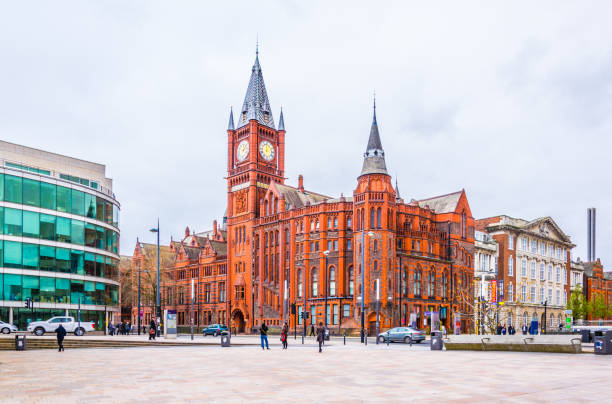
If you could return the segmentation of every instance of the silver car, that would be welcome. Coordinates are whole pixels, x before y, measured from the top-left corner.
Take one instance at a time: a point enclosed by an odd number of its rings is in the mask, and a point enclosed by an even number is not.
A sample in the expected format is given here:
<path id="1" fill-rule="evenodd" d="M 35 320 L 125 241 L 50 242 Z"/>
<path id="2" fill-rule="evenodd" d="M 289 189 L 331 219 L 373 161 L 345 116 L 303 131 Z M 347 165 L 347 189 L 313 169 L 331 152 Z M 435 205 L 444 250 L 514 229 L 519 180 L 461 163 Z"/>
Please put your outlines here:
<path id="1" fill-rule="evenodd" d="M 379 343 L 386 343 L 388 339 L 391 342 L 399 342 L 410 343 L 412 342 L 419 343 L 425 339 L 425 333 L 422 331 L 412 327 L 396 327 L 389 330 L 378 335 L 378 339 Z"/>
<path id="2" fill-rule="evenodd" d="M 0 321 L 0 332 L 3 334 L 9 334 L 12 332 L 17 332 L 18 330 L 17 326 L 14 325 L 9 323 L 6 323 L 2 321 Z"/>

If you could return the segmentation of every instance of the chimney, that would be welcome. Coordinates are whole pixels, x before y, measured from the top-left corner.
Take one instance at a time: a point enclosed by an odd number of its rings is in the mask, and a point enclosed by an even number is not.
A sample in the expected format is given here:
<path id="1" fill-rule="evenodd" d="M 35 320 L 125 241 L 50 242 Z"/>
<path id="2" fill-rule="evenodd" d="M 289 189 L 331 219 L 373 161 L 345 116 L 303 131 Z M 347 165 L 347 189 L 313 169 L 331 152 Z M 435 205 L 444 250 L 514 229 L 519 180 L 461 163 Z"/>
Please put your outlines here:
<path id="1" fill-rule="evenodd" d="M 216 236 L 217 232 L 217 222 L 215 219 L 213 222 L 213 237 Z"/>
<path id="2" fill-rule="evenodd" d="M 587 225 L 588 229 L 587 232 L 587 262 L 591 262 L 596 260 L 596 208 L 588 208 L 587 213 Z"/>
<path id="3" fill-rule="evenodd" d="M 185 230 L 185 238 L 189 237 L 190 233 L 190 230 L 188 226 L 187 226 Z"/>
<path id="4" fill-rule="evenodd" d="M 298 188 L 299 192 L 304 193 L 303 178 L 304 177 L 300 174 L 298 178 Z"/>

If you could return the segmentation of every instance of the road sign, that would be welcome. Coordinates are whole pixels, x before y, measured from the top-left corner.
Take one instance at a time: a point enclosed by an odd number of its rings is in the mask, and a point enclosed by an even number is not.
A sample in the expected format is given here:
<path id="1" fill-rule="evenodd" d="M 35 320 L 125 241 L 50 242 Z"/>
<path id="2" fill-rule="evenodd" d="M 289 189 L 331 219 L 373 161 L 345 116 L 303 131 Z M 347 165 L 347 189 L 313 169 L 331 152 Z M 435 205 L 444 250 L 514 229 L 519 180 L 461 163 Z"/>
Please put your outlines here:
<path id="1" fill-rule="evenodd" d="M 570 329 L 571 327 L 571 317 L 566 317 L 566 325 L 567 329 Z"/>
<path id="2" fill-rule="evenodd" d="M 436 315 L 439 313 L 436 311 L 432 311 L 434 312 L 428 311 L 424 312 L 424 315 L 427 316 L 431 316 L 432 314 Z"/>
<path id="3" fill-rule="evenodd" d="M 571 315 L 573 314 L 572 311 L 573 310 L 565 310 L 565 314 L 567 315 Z"/>

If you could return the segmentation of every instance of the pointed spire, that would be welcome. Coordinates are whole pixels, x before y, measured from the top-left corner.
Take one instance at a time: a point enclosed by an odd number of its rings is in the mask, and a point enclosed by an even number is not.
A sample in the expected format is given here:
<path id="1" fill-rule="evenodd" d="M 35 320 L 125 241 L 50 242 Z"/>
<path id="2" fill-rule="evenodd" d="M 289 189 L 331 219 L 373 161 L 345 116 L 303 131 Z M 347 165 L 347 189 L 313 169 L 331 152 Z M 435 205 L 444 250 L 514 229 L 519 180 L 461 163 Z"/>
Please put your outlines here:
<path id="1" fill-rule="evenodd" d="M 232 107 L 230 107 L 230 114 L 228 126 L 228 130 L 234 130 L 235 128 L 234 124 L 233 111 Z"/>
<path id="2" fill-rule="evenodd" d="M 271 128 L 275 128 L 273 117 L 263 78 L 262 70 L 259 62 L 258 55 L 258 42 L 256 48 L 256 56 L 244 101 L 238 121 L 238 128 L 247 124 L 250 120 L 255 119 L 261 124 Z"/>
<path id="3" fill-rule="evenodd" d="M 283 112 L 282 107 L 281 107 L 278 130 L 280 130 L 285 131 L 284 120 Z"/>
<path id="4" fill-rule="evenodd" d="M 366 151 L 364 155 L 364 161 L 361 174 L 359 175 L 372 174 L 388 174 L 384 157 L 384 152 L 380 138 L 376 116 L 376 102 L 374 96 L 373 114 L 373 118 L 368 142 Z"/>
<path id="5" fill-rule="evenodd" d="M 396 198 L 399 199 L 401 198 L 398 185 L 397 177 L 396 176 L 396 180 L 395 183 L 396 181 L 395 188 Z"/>

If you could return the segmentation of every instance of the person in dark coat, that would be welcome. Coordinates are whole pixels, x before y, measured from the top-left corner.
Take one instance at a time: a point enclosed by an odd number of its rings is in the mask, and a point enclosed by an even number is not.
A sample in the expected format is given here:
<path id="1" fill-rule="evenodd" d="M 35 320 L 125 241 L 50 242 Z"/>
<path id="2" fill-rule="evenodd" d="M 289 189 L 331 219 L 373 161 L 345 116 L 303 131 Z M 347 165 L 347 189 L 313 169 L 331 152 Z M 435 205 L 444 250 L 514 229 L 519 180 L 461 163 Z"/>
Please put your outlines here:
<path id="1" fill-rule="evenodd" d="M 316 333 L 315 335 L 315 326 L 316 325 L 312 324 L 311 325 L 310 335 L 308 336 L 315 337 Z"/>
<path id="2" fill-rule="evenodd" d="M 59 326 L 55 331 L 57 335 L 58 347 L 58 352 L 64 351 L 63 342 L 64 338 L 66 335 L 66 330 L 60 322 Z"/>
<path id="3" fill-rule="evenodd" d="M 523 335 L 527 335 L 528 329 L 527 325 L 525 324 L 523 324 L 522 329 L 522 331 Z"/>
<path id="4" fill-rule="evenodd" d="M 151 320 L 150 324 L 149 335 L 149 340 L 155 340 L 156 334 L 156 325 L 154 320 Z"/>
<path id="5" fill-rule="evenodd" d="M 287 321 L 285 321 L 281 333 L 281 340 L 283 349 L 287 349 L 288 345 L 288 337 L 289 327 Z"/>
<path id="6" fill-rule="evenodd" d="M 316 334 L 317 332 L 316 337 L 319 344 L 319 353 L 323 352 L 322 351 L 322 346 L 324 342 L 325 334 L 325 329 L 322 322 L 320 322 L 318 328 L 317 326 Z"/>
<path id="7" fill-rule="evenodd" d="M 264 342 L 265 344 L 265 348 L 269 350 L 271 348 L 269 348 L 267 336 L 268 328 L 265 323 L 262 320 L 262 324 L 260 328 L 260 333 L 261 347 L 263 351 L 264 349 Z"/>

